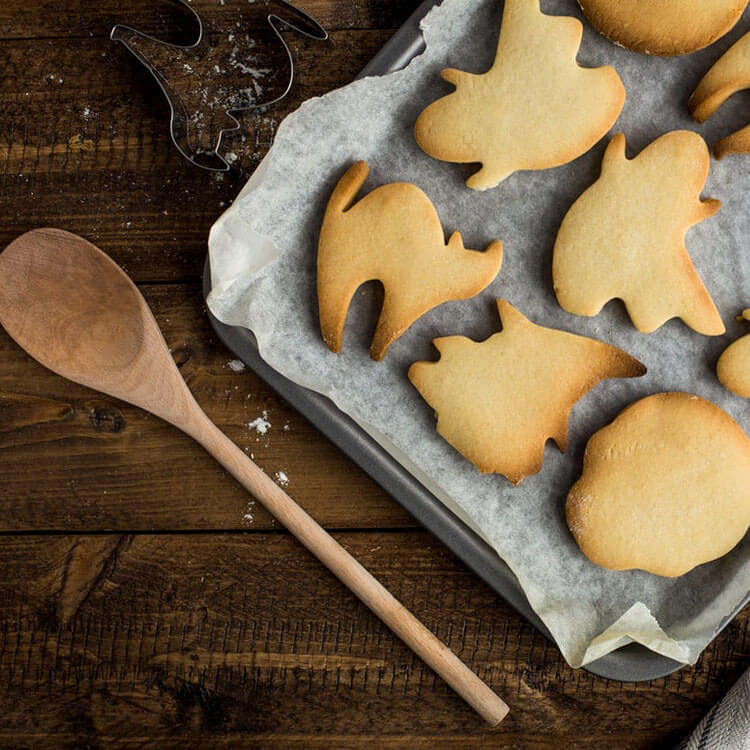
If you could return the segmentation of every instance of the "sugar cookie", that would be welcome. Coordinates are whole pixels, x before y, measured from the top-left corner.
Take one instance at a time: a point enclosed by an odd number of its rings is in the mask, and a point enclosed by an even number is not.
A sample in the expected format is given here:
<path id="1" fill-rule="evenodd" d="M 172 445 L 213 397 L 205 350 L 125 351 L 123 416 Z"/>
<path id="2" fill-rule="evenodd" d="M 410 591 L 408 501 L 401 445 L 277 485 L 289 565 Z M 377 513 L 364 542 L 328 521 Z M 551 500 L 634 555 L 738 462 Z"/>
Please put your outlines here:
<path id="1" fill-rule="evenodd" d="M 560 305 L 570 313 L 587 316 L 595 316 L 606 302 L 614 298 L 622 299 L 634 325 L 640 332 L 651 333 L 671 317 L 679 317 L 694 330 L 707 335 L 719 335 L 725 331 L 720 315 L 691 262 L 684 243 L 684 235 L 689 227 L 713 215 L 720 208 L 720 202 L 712 199 L 701 201 L 699 195 L 709 170 L 709 153 L 700 135 L 686 131 L 673 131 L 656 139 L 631 160 L 625 157 L 625 135 L 615 134 L 603 157 L 601 175 L 575 202 L 565 216 L 558 232 L 553 258 L 553 285 Z"/>
<path id="2" fill-rule="evenodd" d="M 495 61 L 487 73 L 479 75 L 452 69 L 443 70 L 441 76 L 456 87 L 456 91 L 432 103 L 420 114 L 415 126 L 415 137 L 420 147 L 428 154 L 440 160 L 460 163 L 481 162 L 483 167 L 466 181 L 470 188 L 481 190 L 493 187 L 517 170 L 538 170 L 565 164 L 590 149 L 614 124 L 625 102 L 625 89 L 616 71 L 610 66 L 588 69 L 579 66 L 576 57 L 582 34 L 582 24 L 572 17 L 543 15 L 539 8 L 539 0 L 506 0 Z"/>
<path id="3" fill-rule="evenodd" d="M 696 120 L 702 123 L 721 107 L 727 99 L 737 92 L 750 87 L 750 33 L 747 33 L 725 52 L 709 70 L 700 82 L 689 101 L 689 111 Z M 714 144 L 713 151 L 716 158 L 720 159 L 729 154 L 750 152 L 750 124 Z"/>
<path id="4" fill-rule="evenodd" d="M 645 374 L 646 367 L 626 353 L 603 342 L 534 324 L 504 300 L 496 300 L 503 327 L 502 331 L 479 343 L 460 335 L 436 339 L 432 342 L 442 356 L 438 362 L 415 362 L 408 370 L 409 379 L 437 413 L 437 432 L 482 471 L 504 474 L 515 485 L 541 469 L 546 440 L 552 438 L 563 453 L 567 445 L 569 412 L 574 403 L 604 378 L 635 377 Z"/>
<path id="5" fill-rule="evenodd" d="M 646 0 L 578 0 L 583 12 L 594 27 L 613 42 L 630 49 L 647 54 L 659 56 L 674 56 L 689 53 L 704 48 L 728 32 L 740 18 L 748 0 Z"/>
<path id="6" fill-rule="evenodd" d="M 317 265 L 317 284 L 321 330 L 324 341 L 333 352 L 340 352 L 347 311 L 356 289 L 367 280 L 379 279 L 385 288 L 384 301 L 370 349 L 372 359 L 381 360 L 389 347 L 413 322 L 430 309 L 448 300 L 464 299 L 476 295 L 494 279 L 501 265 L 503 252 L 501 242 L 493 241 L 483 253 L 465 249 L 460 234 L 454 231 L 447 242 L 434 206 L 420 189 L 410 183 L 390 183 L 377 188 L 355 203 L 356 196 L 366 180 L 369 170 L 368 165 L 361 160 L 348 169 L 334 189 L 327 206 L 319 238 Z"/>
<path id="7" fill-rule="evenodd" d="M 745 398 L 750 398 L 750 334 L 746 334 L 728 346 L 717 361 L 717 377 L 724 387 L 738 396 Z M 750 321 L 750 309 L 745 309 L 742 314 L 743 319 Z"/>
<path id="8" fill-rule="evenodd" d="M 726 554 L 743 538 L 750 523 L 750 439 L 729 415 L 713 403 L 687 393 L 661 393 L 641 399 L 623 410 L 612 423 L 595 433 L 586 446 L 582 477 L 572 486 L 566 501 L 566 515 L 569 527 L 582 551 L 593 563 L 614 570 L 638 568 L 666 577 L 680 576 L 696 566 Z"/>

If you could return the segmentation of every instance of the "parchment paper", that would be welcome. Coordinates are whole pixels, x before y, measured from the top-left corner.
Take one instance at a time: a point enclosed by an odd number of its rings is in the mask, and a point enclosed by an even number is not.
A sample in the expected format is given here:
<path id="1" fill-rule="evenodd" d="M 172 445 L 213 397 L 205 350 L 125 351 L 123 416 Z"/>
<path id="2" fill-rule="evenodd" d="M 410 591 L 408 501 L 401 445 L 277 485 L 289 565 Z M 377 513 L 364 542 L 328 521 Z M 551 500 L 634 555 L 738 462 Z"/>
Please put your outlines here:
<path id="1" fill-rule="evenodd" d="M 718 404 L 749 430 L 750 405 L 722 389 L 714 374 L 715 360 L 726 345 L 743 331 L 733 317 L 750 303 L 750 157 L 734 156 L 713 164 L 704 194 L 724 201 L 720 212 L 688 233 L 688 249 L 728 328 L 727 336 L 706 338 L 674 319 L 649 336 L 636 332 L 619 302 L 611 302 L 595 319 L 568 315 L 557 304 L 551 284 L 551 257 L 556 231 L 571 202 L 597 177 L 607 137 L 575 162 L 552 170 L 517 173 L 496 188 L 478 194 L 462 184 L 475 167 L 437 162 L 419 150 L 412 136 L 413 122 L 425 105 L 453 89 L 438 78 L 440 69 L 450 66 L 483 73 L 493 61 L 503 3 L 493 0 L 446 0 L 422 22 L 428 50 L 400 72 L 363 80 L 304 104 L 281 124 L 272 150 L 245 190 L 211 231 L 210 254 L 214 288 L 208 304 L 219 320 L 254 330 L 264 360 L 289 379 L 325 394 L 356 420 L 492 546 L 514 571 L 532 607 L 546 624 L 570 665 L 581 666 L 634 639 L 661 654 L 686 663 L 695 661 L 724 618 L 738 605 L 750 589 L 750 538 L 726 556 L 671 581 L 641 571 L 609 572 L 590 563 L 575 545 L 563 519 L 566 492 L 580 474 L 586 440 L 629 403 L 648 394 L 668 390 L 691 391 Z M 500 329 L 493 299 L 503 296 L 535 322 L 611 342 L 642 360 L 650 370 L 642 379 L 604 381 L 572 408 L 568 454 L 548 443 L 542 471 L 515 488 L 499 475 L 482 475 L 436 434 L 434 414 L 405 377 L 414 360 L 437 358 L 429 343 L 433 337 L 460 334 L 481 340 Z M 356 159 L 366 159 L 372 168 L 365 192 L 383 183 L 403 180 L 418 184 L 435 203 L 446 233 L 461 229 L 467 248 L 483 249 L 495 237 L 504 241 L 505 255 L 499 278 L 476 299 L 445 304 L 423 317 L 392 347 L 383 363 L 371 362 L 367 352 L 381 297 L 376 285 L 367 285 L 357 294 L 347 322 L 343 354 L 330 354 L 319 336 L 315 290 L 316 242 L 329 192 L 347 167 Z M 630 157 L 662 133 L 680 127 L 699 131 L 711 142 L 746 122 L 741 101 L 731 102 L 702 129 L 687 116 L 688 96 L 711 63 L 750 25 L 747 13 L 733 32 L 708 50 L 675 59 L 650 58 L 614 46 L 584 22 L 584 37 L 578 59 L 585 66 L 613 64 L 625 83 L 628 101 L 613 131 L 625 131 Z M 582 16 L 574 0 L 545 0 L 541 6 L 546 13 Z"/>

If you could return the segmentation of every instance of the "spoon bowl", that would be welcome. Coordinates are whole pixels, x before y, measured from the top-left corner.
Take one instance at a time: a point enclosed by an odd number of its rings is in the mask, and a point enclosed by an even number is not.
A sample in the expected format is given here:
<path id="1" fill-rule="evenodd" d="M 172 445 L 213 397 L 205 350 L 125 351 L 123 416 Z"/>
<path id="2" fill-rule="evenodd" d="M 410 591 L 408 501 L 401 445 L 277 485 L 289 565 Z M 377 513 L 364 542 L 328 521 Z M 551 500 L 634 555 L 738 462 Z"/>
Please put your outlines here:
<path id="1" fill-rule="evenodd" d="M 171 356 L 153 315 L 133 282 L 105 253 L 81 237 L 59 229 L 37 229 L 22 235 L 8 245 L 0 255 L 0 323 L 15 341 L 40 363 L 63 377 L 146 409 L 183 429 L 189 428 L 185 401 L 192 398 Z"/>
<path id="2" fill-rule="evenodd" d="M 113 261 L 93 245 L 75 235 L 55 229 L 40 229 L 25 234 L 13 241 L 0 256 L 0 277 L 14 282 L 0 286 L 0 321 L 12 337 L 23 339 L 26 350 L 42 364 L 67 378 L 75 379 L 89 373 L 91 364 L 99 365 L 107 372 L 126 372 L 142 347 L 143 333 L 143 314 L 140 294 L 127 276 L 112 272 Z"/>

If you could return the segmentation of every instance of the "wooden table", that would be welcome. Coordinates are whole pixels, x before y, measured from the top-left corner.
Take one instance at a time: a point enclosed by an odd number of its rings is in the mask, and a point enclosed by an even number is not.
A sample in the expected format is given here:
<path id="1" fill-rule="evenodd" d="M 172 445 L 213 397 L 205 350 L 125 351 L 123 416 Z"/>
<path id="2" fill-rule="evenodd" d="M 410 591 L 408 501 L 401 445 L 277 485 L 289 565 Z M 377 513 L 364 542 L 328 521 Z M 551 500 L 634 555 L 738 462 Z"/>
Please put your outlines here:
<path id="1" fill-rule="evenodd" d="M 2 245 L 32 226 L 52 225 L 78 232 L 101 246 L 135 279 L 152 307 L 182 372 L 208 415 L 270 474 L 287 483 L 289 492 L 508 701 L 512 713 L 497 730 L 489 729 L 188 438 L 143 412 L 62 380 L 37 365 L 0 331 L 0 694 L 2 747 L 67 747 L 438 748 L 658 748 L 678 740 L 737 678 L 750 662 L 750 608 L 737 617 L 694 666 L 648 684 L 621 684 L 568 668 L 555 646 L 540 635 L 252 373 L 235 371 L 207 322 L 200 282 L 209 227 L 238 191 L 266 150 L 280 118 L 303 100 L 350 81 L 418 4 L 418 0 L 299 0 L 331 33 L 333 45 L 289 37 L 299 68 L 293 93 L 281 107 L 245 119 L 246 135 L 228 144 L 241 158 L 231 175 L 220 177 L 190 166 L 172 147 L 167 130 L 168 110 L 155 83 L 107 33 L 116 21 L 162 36 L 174 35 L 177 14 L 163 1 L 5 0 L 0 6 L 2 86 L 0 133 Z M 222 31 L 224 2 L 195 0 Z M 264 434 L 247 426 L 263 414 L 271 425 Z"/>

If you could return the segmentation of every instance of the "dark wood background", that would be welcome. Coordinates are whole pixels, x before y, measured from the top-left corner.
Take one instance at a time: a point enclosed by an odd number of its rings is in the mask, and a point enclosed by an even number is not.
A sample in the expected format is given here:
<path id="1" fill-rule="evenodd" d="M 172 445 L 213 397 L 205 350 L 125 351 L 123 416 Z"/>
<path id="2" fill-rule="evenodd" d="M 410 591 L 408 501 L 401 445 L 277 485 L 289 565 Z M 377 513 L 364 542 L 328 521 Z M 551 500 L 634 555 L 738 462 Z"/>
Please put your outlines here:
<path id="1" fill-rule="evenodd" d="M 416 7 L 419 0 L 299 0 L 331 32 L 332 44 L 288 36 L 299 69 L 292 95 L 281 106 L 245 118 L 246 135 L 227 144 L 241 157 L 231 174 L 218 177 L 188 165 L 171 146 L 167 129 L 168 110 L 156 85 L 123 48 L 107 39 L 113 23 L 124 22 L 164 38 L 179 39 L 188 32 L 183 17 L 165 0 L 5 0 L 0 5 L 0 246 L 30 228 L 49 224 L 77 232 L 101 246 L 136 280 L 152 308 L 182 372 L 208 415 L 270 474 L 286 473 L 290 493 L 507 700 L 512 712 L 499 729 L 491 730 L 185 436 L 139 410 L 71 384 L 40 368 L 0 330 L 0 744 L 4 747 L 57 747 L 448 748 L 662 748 L 680 739 L 750 663 L 750 608 L 737 617 L 694 666 L 647 684 L 621 684 L 570 669 L 554 648 L 254 375 L 229 368 L 233 355 L 218 344 L 207 322 L 200 281 L 209 227 L 238 191 L 268 147 L 280 118 L 307 98 L 349 82 Z M 218 0 L 194 0 L 222 34 L 225 8 Z M 246 426 L 265 412 L 272 427 L 263 435 Z"/>

